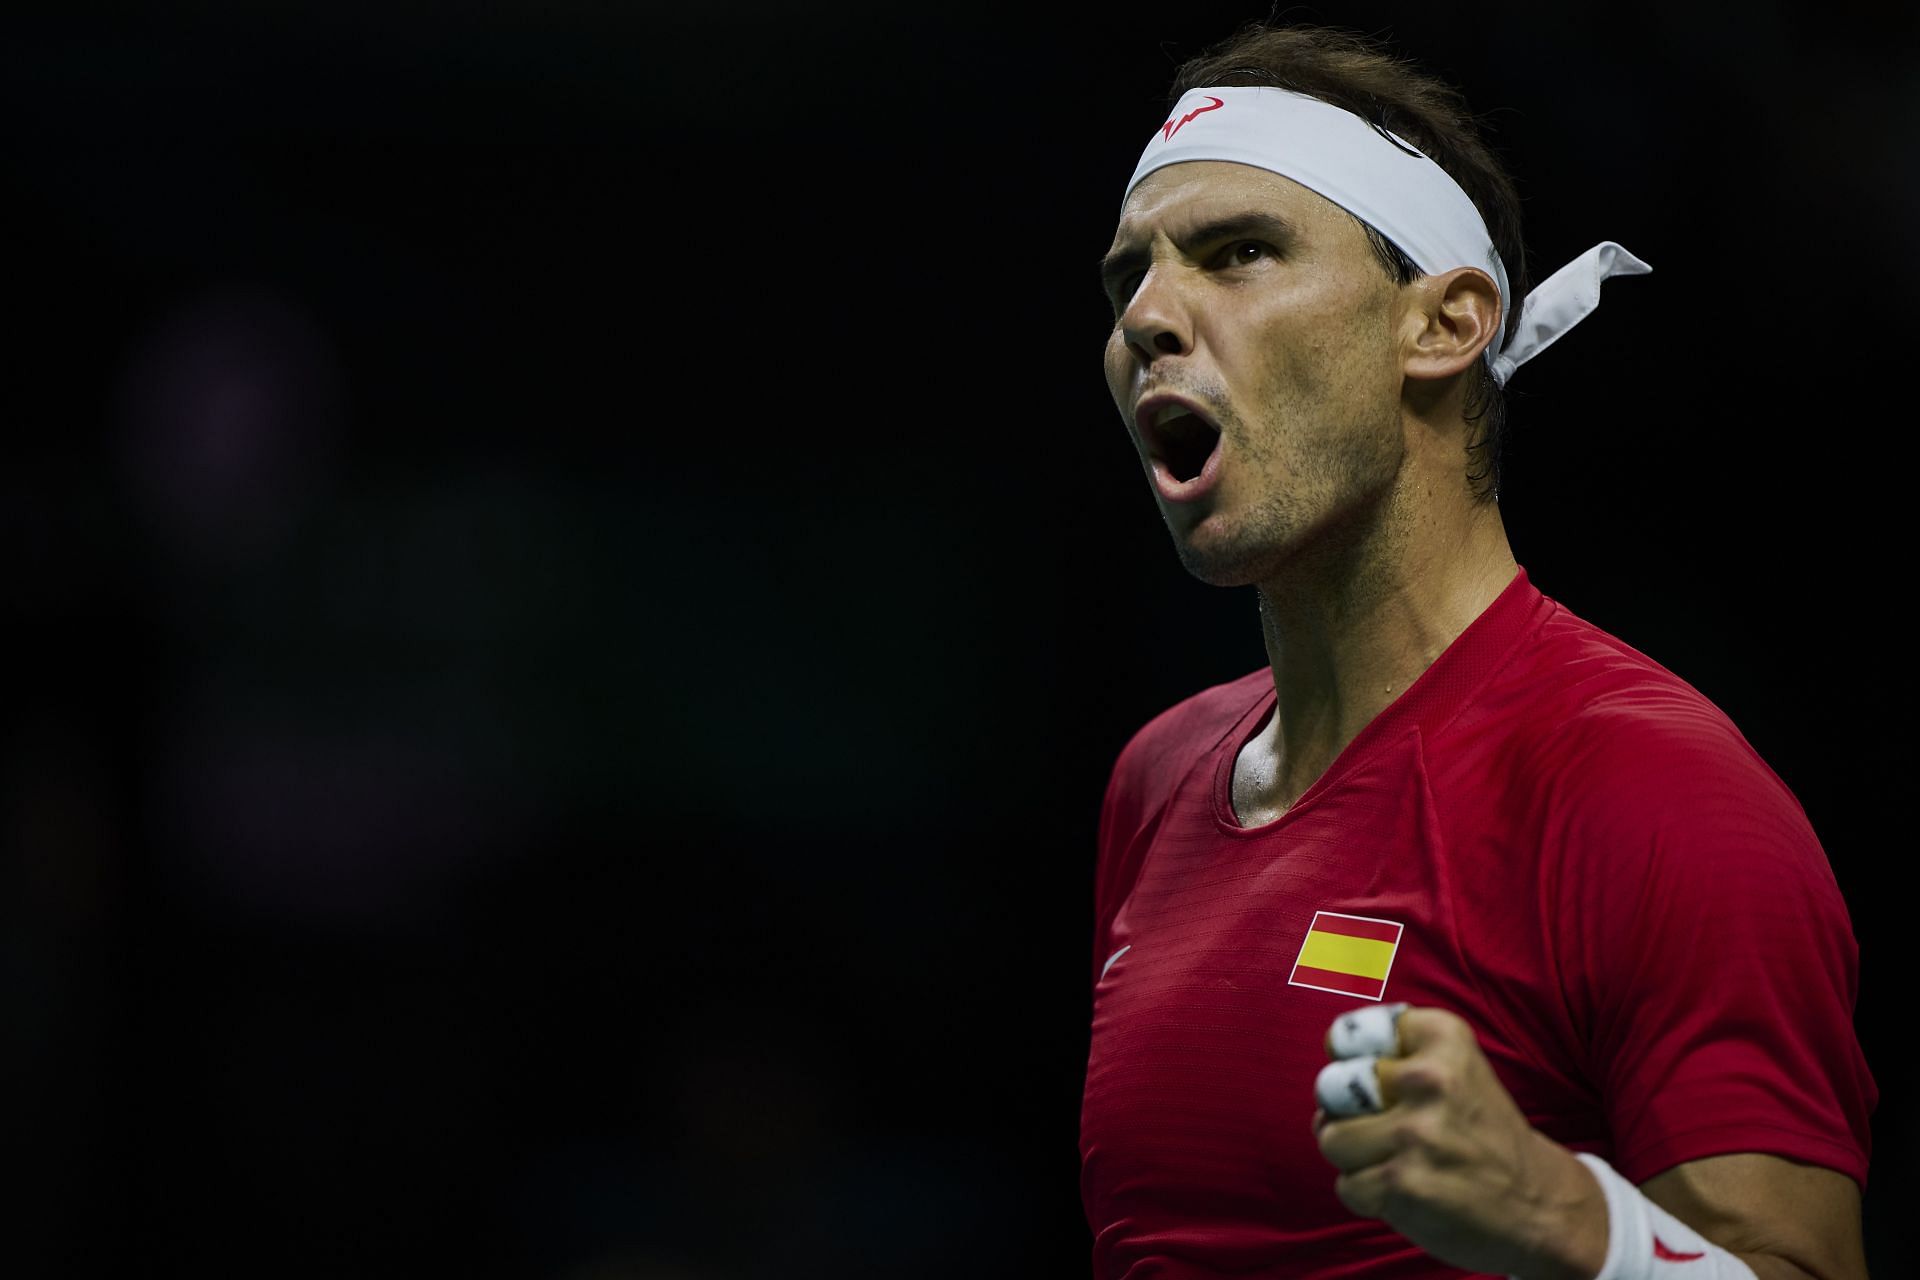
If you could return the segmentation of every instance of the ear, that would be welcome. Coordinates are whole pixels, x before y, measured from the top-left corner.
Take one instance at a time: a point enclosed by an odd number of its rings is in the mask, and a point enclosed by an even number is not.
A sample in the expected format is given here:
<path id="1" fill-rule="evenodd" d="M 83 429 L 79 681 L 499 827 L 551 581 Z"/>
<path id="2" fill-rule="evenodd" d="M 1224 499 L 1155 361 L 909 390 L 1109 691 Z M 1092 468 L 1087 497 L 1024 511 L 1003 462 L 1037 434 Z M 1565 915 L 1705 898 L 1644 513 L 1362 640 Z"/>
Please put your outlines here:
<path id="1" fill-rule="evenodd" d="M 1488 274 L 1466 266 L 1414 281 L 1407 287 L 1407 310 L 1403 318 L 1402 370 L 1407 378 L 1423 380 L 1445 379 L 1470 367 L 1496 339 L 1504 318 L 1497 287 Z"/>

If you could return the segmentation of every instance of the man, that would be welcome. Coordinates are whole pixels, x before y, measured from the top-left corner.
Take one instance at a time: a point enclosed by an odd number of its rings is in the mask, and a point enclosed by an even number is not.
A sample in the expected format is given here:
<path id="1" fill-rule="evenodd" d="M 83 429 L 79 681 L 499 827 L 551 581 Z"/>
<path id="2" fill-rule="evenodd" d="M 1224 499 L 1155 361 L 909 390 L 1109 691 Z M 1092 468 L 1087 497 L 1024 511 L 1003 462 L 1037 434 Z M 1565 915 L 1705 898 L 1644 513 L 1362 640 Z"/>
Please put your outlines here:
<path id="1" fill-rule="evenodd" d="M 1602 244 L 1528 294 L 1516 196 L 1455 93 L 1354 37 L 1311 29 L 1255 27 L 1184 67 L 1127 192 L 1103 275 L 1115 312 L 1105 372 L 1184 566 L 1205 583 L 1256 587 L 1269 667 L 1179 702 L 1138 731 L 1115 762 L 1099 830 L 1092 1039 L 1082 1117 L 1082 1186 L 1097 1277 L 1518 1275 L 1527 1278 L 1864 1276 L 1859 1209 L 1875 1090 L 1851 1027 L 1858 952 L 1825 856 L 1796 801 L 1721 712 L 1671 672 L 1541 595 L 1512 557 L 1496 501 L 1504 380 L 1595 308 L 1602 278 L 1648 270 L 1617 245 Z"/>

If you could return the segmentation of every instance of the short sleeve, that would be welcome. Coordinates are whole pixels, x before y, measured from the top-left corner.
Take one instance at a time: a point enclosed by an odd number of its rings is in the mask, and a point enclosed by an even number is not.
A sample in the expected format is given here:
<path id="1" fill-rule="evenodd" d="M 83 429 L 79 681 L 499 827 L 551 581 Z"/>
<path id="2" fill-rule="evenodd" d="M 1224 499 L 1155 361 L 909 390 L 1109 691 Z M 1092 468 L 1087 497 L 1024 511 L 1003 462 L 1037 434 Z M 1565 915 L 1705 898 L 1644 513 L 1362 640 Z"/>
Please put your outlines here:
<path id="1" fill-rule="evenodd" d="M 1763 1152 L 1835 1169 L 1865 1184 L 1876 1090 L 1852 1025 L 1858 984 L 1858 945 L 1825 853 L 1798 802 L 1720 712 L 1702 699 L 1699 707 L 1664 708 L 1658 717 L 1595 715 L 1580 730 L 1579 768 L 1563 779 L 1558 831 L 1562 841 L 1558 932 L 1565 978 L 1614 1139 L 1615 1166 L 1637 1183 L 1685 1161 L 1738 1152 Z"/>

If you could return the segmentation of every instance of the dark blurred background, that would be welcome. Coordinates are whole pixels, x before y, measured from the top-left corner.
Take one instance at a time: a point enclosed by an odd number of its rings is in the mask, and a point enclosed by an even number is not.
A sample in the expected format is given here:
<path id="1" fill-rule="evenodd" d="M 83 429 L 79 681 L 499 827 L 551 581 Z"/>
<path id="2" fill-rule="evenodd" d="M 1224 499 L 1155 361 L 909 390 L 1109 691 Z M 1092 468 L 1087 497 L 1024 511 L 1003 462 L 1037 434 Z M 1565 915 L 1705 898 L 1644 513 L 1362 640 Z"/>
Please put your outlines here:
<path id="1" fill-rule="evenodd" d="M 676 6 L 511 0 L 486 7 L 295 3 L 14 9 L 0 41 L 0 198 L 5 200 L 5 628 L 15 655 L 0 741 L 0 982 L 7 1156 L 17 1174 L 0 1269 L 17 1276 L 154 1272 L 753 1280 L 769 1276 L 1070 1277 L 1088 1273 L 1075 1141 L 1087 1039 L 1093 836 L 1106 771 L 1131 731 L 1177 698 L 1264 665 L 1251 593 L 1210 590 L 1182 574 L 1099 373 L 1108 315 L 1093 269 L 1175 63 L 1262 11 L 1234 4 Z M 1330 2 L 1283 12 L 1379 35 L 1464 88 L 1521 181 L 1536 275 L 1611 237 L 1656 266 L 1517 378 L 1503 510 L 1517 555 L 1542 590 L 1676 670 L 1726 709 L 1808 809 L 1851 905 L 1865 963 L 1858 1027 L 1883 1089 L 1866 1231 L 1880 1275 L 1913 1268 L 1914 1102 L 1892 1070 L 1909 954 L 1897 796 L 1911 792 L 1904 603 L 1910 378 L 1894 337 L 1915 297 L 1920 54 L 1910 6 L 1427 5 Z"/>

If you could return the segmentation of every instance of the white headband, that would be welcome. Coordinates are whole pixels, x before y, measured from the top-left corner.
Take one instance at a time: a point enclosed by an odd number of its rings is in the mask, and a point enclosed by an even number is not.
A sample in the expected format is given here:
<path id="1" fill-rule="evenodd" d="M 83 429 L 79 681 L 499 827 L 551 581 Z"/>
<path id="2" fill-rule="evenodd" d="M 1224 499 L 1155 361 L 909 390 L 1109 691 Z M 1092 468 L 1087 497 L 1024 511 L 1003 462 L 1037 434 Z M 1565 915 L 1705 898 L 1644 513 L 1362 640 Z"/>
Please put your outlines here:
<path id="1" fill-rule="evenodd" d="M 1127 195 L 1148 174 L 1167 165 L 1199 160 L 1235 161 L 1280 174 L 1315 192 L 1379 231 L 1428 275 L 1466 265 L 1490 274 L 1506 308 L 1510 289 L 1505 268 L 1472 199 L 1440 166 L 1403 140 L 1380 131 L 1359 116 L 1312 97 L 1275 87 L 1199 88 L 1186 93 L 1148 143 L 1127 186 Z M 1526 296 L 1510 343 L 1497 336 L 1485 351 L 1495 382 L 1503 386 L 1514 370 L 1546 348 L 1598 307 L 1601 281 L 1612 276 L 1650 273 L 1651 268 L 1615 242 L 1602 242 L 1558 270 Z"/>

